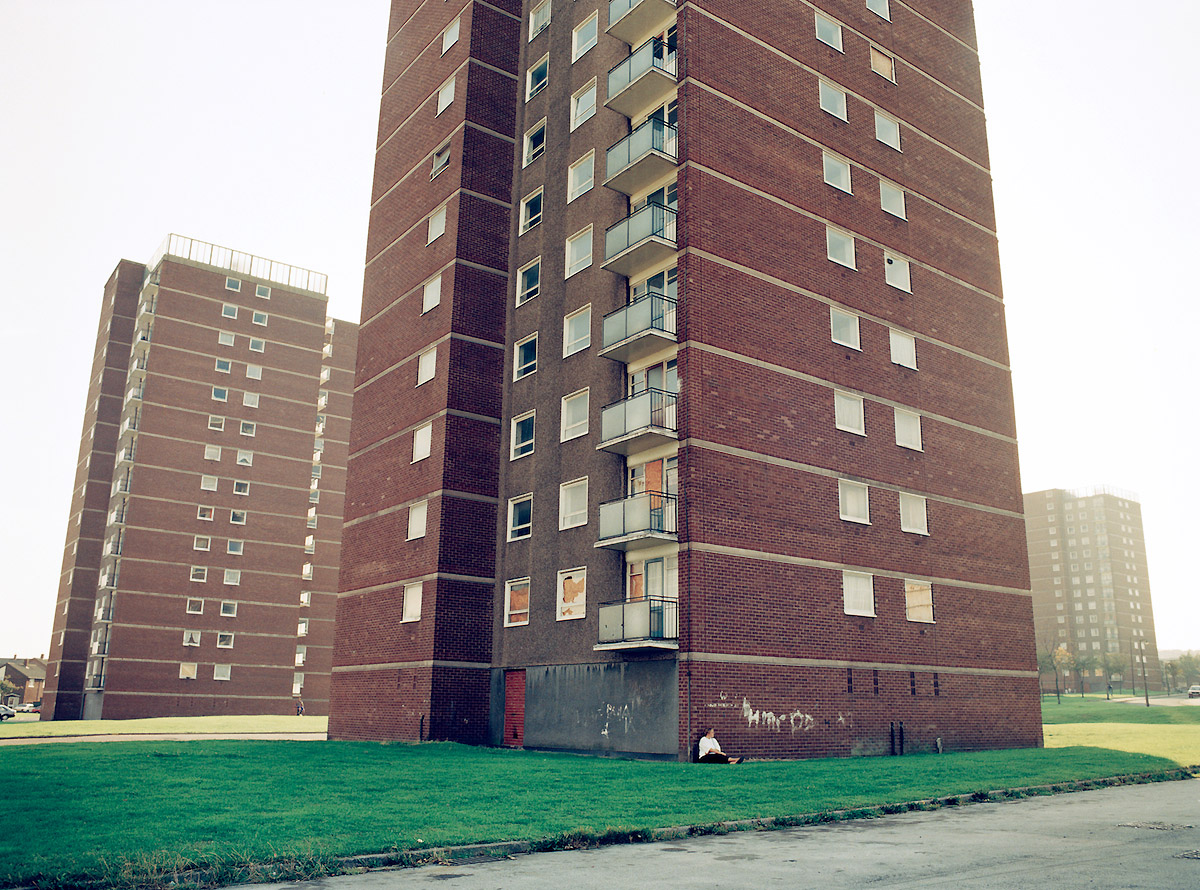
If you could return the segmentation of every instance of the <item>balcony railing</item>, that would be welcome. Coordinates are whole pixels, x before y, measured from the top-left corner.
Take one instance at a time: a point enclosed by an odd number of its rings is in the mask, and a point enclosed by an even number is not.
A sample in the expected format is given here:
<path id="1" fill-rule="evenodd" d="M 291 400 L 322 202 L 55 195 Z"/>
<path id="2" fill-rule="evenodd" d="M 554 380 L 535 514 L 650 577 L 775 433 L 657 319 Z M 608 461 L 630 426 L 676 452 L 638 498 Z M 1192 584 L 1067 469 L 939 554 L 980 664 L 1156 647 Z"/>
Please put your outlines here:
<path id="1" fill-rule="evenodd" d="M 627 58 L 610 70 L 608 78 L 607 106 L 628 117 L 633 117 L 639 112 L 665 103 L 676 88 L 677 64 L 677 55 L 675 47 L 658 38 L 653 38 L 635 49 Z"/>
<path id="2" fill-rule="evenodd" d="M 136 454 L 136 445 L 131 443 L 120 450 L 116 457 L 116 463 L 129 462 L 133 462 Z"/>
<path id="3" fill-rule="evenodd" d="M 95 615 L 95 621 L 110 622 L 113 620 L 113 611 L 112 607 L 103 607 L 97 609 Z"/>
<path id="4" fill-rule="evenodd" d="M 650 292 L 640 296 L 622 308 L 606 315 L 603 321 L 601 355 L 619 361 L 628 363 L 650 354 L 677 340 L 676 319 L 677 300 L 655 292 Z"/>
<path id="5" fill-rule="evenodd" d="M 601 441 L 597 449 L 624 454 L 661 444 L 677 438 L 677 423 L 676 418 L 677 394 L 655 389 L 649 389 L 606 407 L 602 408 Z"/>
<path id="6" fill-rule="evenodd" d="M 648 597 L 640 600 L 622 601 L 603 604 L 599 608 L 598 649 L 665 648 L 678 648 L 678 603 L 674 600 L 657 597 Z"/>
<path id="7" fill-rule="evenodd" d="M 608 547 L 624 550 L 638 549 L 659 543 L 677 540 L 677 497 L 659 492 L 645 492 L 625 498 L 601 504 L 599 517 L 600 533 L 596 547 Z"/>
<path id="8" fill-rule="evenodd" d="M 608 33 L 625 42 L 631 44 L 648 34 L 660 32 L 675 14 L 675 0 L 610 0 L 609 4 Z"/>
<path id="9" fill-rule="evenodd" d="M 676 127 L 656 118 L 651 118 L 635 129 L 632 133 L 609 148 L 606 157 L 606 185 L 628 196 L 643 190 L 665 175 L 676 166 L 678 155 L 678 135 Z"/>
<path id="10" fill-rule="evenodd" d="M 638 270 L 666 260 L 673 256 L 677 249 L 677 210 L 651 202 L 609 228 L 605 237 L 605 260 L 603 268 L 628 277 Z"/>

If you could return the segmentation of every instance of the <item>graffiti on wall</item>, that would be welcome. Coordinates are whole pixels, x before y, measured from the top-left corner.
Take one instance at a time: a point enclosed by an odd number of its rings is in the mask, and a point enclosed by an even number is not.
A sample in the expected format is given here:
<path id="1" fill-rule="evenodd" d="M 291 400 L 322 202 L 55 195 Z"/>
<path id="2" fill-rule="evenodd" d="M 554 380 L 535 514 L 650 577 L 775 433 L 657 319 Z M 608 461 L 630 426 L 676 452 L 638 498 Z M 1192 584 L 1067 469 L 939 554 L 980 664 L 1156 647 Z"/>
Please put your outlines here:
<path id="1" fill-rule="evenodd" d="M 755 709 L 747 698 L 743 695 L 741 708 L 742 716 L 747 721 L 747 728 L 758 728 L 778 733 L 787 727 L 793 736 L 798 732 L 808 732 L 817 725 L 817 719 L 802 708 L 778 713 L 765 709 Z M 729 701 L 726 693 L 721 693 L 719 701 L 707 704 L 709 709 L 735 709 L 737 704 Z M 838 712 L 835 722 L 828 719 L 822 722 L 827 726 L 847 727 L 852 719 L 847 715 Z"/>

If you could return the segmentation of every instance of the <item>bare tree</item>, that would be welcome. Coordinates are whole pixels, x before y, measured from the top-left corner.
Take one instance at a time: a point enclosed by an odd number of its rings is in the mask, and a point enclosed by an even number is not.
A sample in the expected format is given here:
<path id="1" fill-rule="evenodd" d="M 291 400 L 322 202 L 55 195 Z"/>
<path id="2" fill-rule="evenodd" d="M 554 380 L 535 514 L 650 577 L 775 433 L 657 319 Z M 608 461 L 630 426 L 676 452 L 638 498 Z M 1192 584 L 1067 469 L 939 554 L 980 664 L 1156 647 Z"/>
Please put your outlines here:
<path id="1" fill-rule="evenodd" d="M 1100 659 L 1095 655 L 1084 652 L 1080 652 L 1073 657 L 1074 667 L 1078 674 L 1080 683 L 1080 694 L 1082 698 L 1085 691 L 1085 678 L 1092 672 L 1101 666 Z"/>

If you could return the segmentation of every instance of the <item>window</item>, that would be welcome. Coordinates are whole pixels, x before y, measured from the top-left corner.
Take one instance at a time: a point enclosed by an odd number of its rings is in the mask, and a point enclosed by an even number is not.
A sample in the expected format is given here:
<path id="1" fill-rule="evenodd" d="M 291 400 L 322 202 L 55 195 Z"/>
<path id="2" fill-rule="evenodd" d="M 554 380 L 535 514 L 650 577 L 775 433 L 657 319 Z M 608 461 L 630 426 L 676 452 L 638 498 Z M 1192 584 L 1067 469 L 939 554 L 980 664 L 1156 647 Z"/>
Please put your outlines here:
<path id="1" fill-rule="evenodd" d="M 193 582 L 204 583 L 207 579 L 207 567 L 201 566 L 191 566 L 189 579 Z"/>
<path id="2" fill-rule="evenodd" d="M 315 535 L 307 535 L 305 539 L 304 552 L 307 554 L 311 554 L 315 553 Z"/>
<path id="3" fill-rule="evenodd" d="M 529 40 L 531 41 L 550 25 L 551 17 L 551 0 L 546 0 L 533 8 L 530 14 L 530 21 Z"/>
<path id="4" fill-rule="evenodd" d="M 246 481 L 234 481 L 233 488 L 235 495 L 249 495 L 250 489 L 250 484 Z"/>
<path id="5" fill-rule="evenodd" d="M 303 580 L 312 580 L 313 576 L 313 567 L 312 563 L 305 562 L 302 566 L 301 576 Z"/>
<path id="6" fill-rule="evenodd" d="M 540 257 L 534 260 L 519 270 L 516 300 L 516 305 L 519 306 L 538 296 L 540 285 Z"/>
<path id="7" fill-rule="evenodd" d="M 852 193 L 851 180 L 851 168 L 849 163 L 832 155 L 827 152 L 823 152 L 823 161 L 824 181 L 829 184 L 847 193 Z"/>
<path id="8" fill-rule="evenodd" d="M 238 466 L 253 466 L 253 451 L 239 449 L 237 452 L 237 457 L 236 462 Z"/>
<path id="9" fill-rule="evenodd" d="M 923 450 L 921 424 L 921 419 L 919 414 L 898 408 L 894 409 L 895 417 L 895 423 L 896 445 L 919 451 Z"/>
<path id="10" fill-rule="evenodd" d="M 537 371 L 537 332 L 519 341 L 514 347 L 514 380 L 518 380 Z"/>
<path id="11" fill-rule="evenodd" d="M 529 597 L 530 583 L 528 578 L 509 581 L 506 584 L 504 626 L 528 625 L 529 617 Z"/>
<path id="12" fill-rule="evenodd" d="M 896 364 L 913 369 L 917 369 L 916 345 L 914 336 L 892 329 L 889 333 L 891 361 Z"/>
<path id="13" fill-rule="evenodd" d="M 455 78 L 452 77 L 449 81 L 442 85 L 437 92 L 435 116 L 440 114 L 453 103 L 455 91 Z"/>
<path id="14" fill-rule="evenodd" d="M 839 478 L 838 483 L 840 519 L 866 524 L 870 524 L 869 515 L 869 500 L 868 487 L 863 484 Z"/>
<path id="15" fill-rule="evenodd" d="M 556 620 L 566 620 L 581 619 L 586 617 L 586 569 L 582 567 L 558 572 Z"/>
<path id="16" fill-rule="evenodd" d="M 240 434 L 249 437 L 254 437 L 256 434 L 256 423 L 248 421 L 240 421 Z"/>
<path id="17" fill-rule="evenodd" d="M 214 515 L 214 508 L 210 506 L 204 506 L 202 505 L 197 507 L 197 519 L 204 521 L 213 521 Z"/>
<path id="18" fill-rule="evenodd" d="M 408 515 L 407 540 L 414 540 L 422 538 L 426 535 L 428 507 L 428 501 L 421 501 L 410 505 Z"/>
<path id="19" fill-rule="evenodd" d="M 247 392 L 243 392 L 243 406 L 248 407 L 255 408 L 259 407 L 260 397 L 260 393 Z"/>
<path id="20" fill-rule="evenodd" d="M 591 225 L 566 240 L 566 277 L 568 278 L 592 265 L 592 250 L 593 230 Z"/>
<path id="21" fill-rule="evenodd" d="M 422 314 L 432 309 L 440 304 L 440 300 L 442 280 L 442 275 L 438 274 L 423 285 L 422 292 Z"/>
<path id="22" fill-rule="evenodd" d="M 430 178 L 432 179 L 449 166 L 450 158 L 450 145 L 448 144 L 435 151 L 432 157 L 432 162 Z"/>
<path id="23" fill-rule="evenodd" d="M 865 425 L 864 402 L 862 397 L 843 392 L 835 392 L 835 424 L 837 428 L 860 435 L 865 435 Z"/>
<path id="24" fill-rule="evenodd" d="M 241 286 L 241 280 L 227 276 L 225 285 L 225 289 L 236 292 L 240 292 Z"/>
<path id="25" fill-rule="evenodd" d="M 221 316 L 227 318 L 236 319 L 238 314 L 238 308 L 236 305 L 225 303 L 222 307 Z"/>
<path id="26" fill-rule="evenodd" d="M 571 131 L 575 130 L 594 115 L 596 108 L 597 84 L 593 79 L 589 84 L 572 96 L 571 103 Z"/>
<path id="27" fill-rule="evenodd" d="M 827 226 L 827 255 L 830 260 L 853 269 L 855 268 L 855 244 L 853 236 L 831 227 Z"/>
<path id="28" fill-rule="evenodd" d="M 203 614 L 203 599 L 189 598 L 186 602 L 186 612 L 189 614 Z"/>
<path id="29" fill-rule="evenodd" d="M 194 536 L 193 549 L 197 551 L 209 551 L 211 543 L 209 536 Z"/>
<path id="30" fill-rule="evenodd" d="M 514 417 L 511 423 L 511 429 L 510 460 L 515 460 L 533 453 L 535 441 L 535 412 L 530 412 Z"/>
<path id="31" fill-rule="evenodd" d="M 421 611 L 423 586 L 422 582 L 412 582 L 404 585 L 403 591 L 401 623 L 420 621 Z"/>
<path id="32" fill-rule="evenodd" d="M 585 389 L 576 393 L 563 397 L 561 403 L 561 422 L 560 441 L 567 441 L 587 434 L 589 418 L 589 390 Z"/>
<path id="33" fill-rule="evenodd" d="M 890 21 L 890 17 L 889 0 L 866 0 L 866 5 L 867 9 Z"/>
<path id="34" fill-rule="evenodd" d="M 523 166 L 527 166 L 544 153 L 546 142 L 546 120 L 544 118 L 524 135 Z"/>
<path id="35" fill-rule="evenodd" d="M 207 491 L 216 491 L 218 486 L 218 477 L 209 475 L 202 475 L 201 480 L 201 489 Z"/>
<path id="36" fill-rule="evenodd" d="M 591 307 L 589 305 L 566 316 L 564 322 L 563 352 L 564 358 L 590 347 L 591 327 Z"/>
<path id="37" fill-rule="evenodd" d="M 433 379 L 435 375 L 436 367 L 437 351 L 435 347 L 421 353 L 418 357 L 416 384 L 418 386 Z"/>
<path id="38" fill-rule="evenodd" d="M 220 461 L 221 457 L 222 450 L 220 446 L 210 444 L 204 445 L 204 460 Z"/>
<path id="39" fill-rule="evenodd" d="M 819 103 L 822 110 L 842 120 L 847 120 L 847 101 L 845 92 L 823 80 L 819 84 Z"/>
<path id="40" fill-rule="evenodd" d="M 899 496 L 901 524 L 902 531 L 924 535 L 928 534 L 926 498 L 922 496 L 901 492 Z"/>
<path id="41" fill-rule="evenodd" d="M 594 13 L 574 29 L 573 36 L 572 62 L 576 61 L 590 49 L 597 44 L 598 36 L 598 14 Z"/>
<path id="42" fill-rule="evenodd" d="M 264 299 L 270 299 L 271 295 L 271 289 L 269 286 L 262 284 L 256 284 L 255 293 L 256 297 Z"/>
<path id="43" fill-rule="evenodd" d="M 839 51 L 843 51 L 842 36 L 842 30 L 840 24 L 818 13 L 815 17 L 815 26 L 817 39 Z"/>
<path id="44" fill-rule="evenodd" d="M 875 131 L 877 140 L 897 150 L 901 147 L 899 122 L 876 110 L 875 115 Z"/>
<path id="45" fill-rule="evenodd" d="M 428 220 L 427 244 L 431 243 L 445 233 L 446 225 L 447 208 L 444 206 L 432 212 Z"/>
<path id="46" fill-rule="evenodd" d="M 588 480 L 585 478 L 560 485 L 560 511 L 559 524 L 560 530 L 586 525 L 588 514 Z"/>
<path id="47" fill-rule="evenodd" d="M 910 266 L 909 261 L 891 253 L 885 252 L 884 256 L 885 268 L 885 280 L 888 285 L 907 292 L 911 292 Z"/>
<path id="48" fill-rule="evenodd" d="M 859 316 L 830 307 L 831 329 L 831 338 L 834 342 L 860 350 Z"/>
<path id="49" fill-rule="evenodd" d="M 214 386 L 212 389 L 212 399 L 216 401 L 226 402 L 228 398 L 228 392 L 227 388 Z"/>
<path id="50" fill-rule="evenodd" d="M 873 46 L 870 49 L 870 62 L 872 71 L 895 83 L 895 59 L 891 56 Z"/>
<path id="51" fill-rule="evenodd" d="M 230 649 L 234 648 L 234 634 L 227 632 L 219 632 L 217 635 L 217 648 Z"/>
<path id="52" fill-rule="evenodd" d="M 221 331 L 218 335 L 218 341 L 220 346 L 235 346 L 235 335 L 230 332 Z"/>
<path id="53" fill-rule="evenodd" d="M 412 464 L 427 458 L 431 455 L 432 431 L 432 422 L 428 422 L 416 428 L 413 435 L 413 451 Z"/>
<path id="54" fill-rule="evenodd" d="M 260 311 L 254 311 L 252 314 L 252 323 L 261 326 L 266 326 L 268 323 L 268 313 Z"/>
<path id="55" fill-rule="evenodd" d="M 525 197 L 521 202 L 520 233 L 523 234 L 540 223 L 542 218 L 543 198 L 543 191 L 540 187 L 537 191 Z"/>
<path id="56" fill-rule="evenodd" d="M 569 170 L 567 202 L 569 203 L 593 188 L 594 182 L 594 163 L 595 155 L 594 151 L 589 151 L 584 157 L 570 166 Z"/>
<path id="57" fill-rule="evenodd" d="M 196 679 L 198 667 L 197 663 L 180 663 L 179 679 Z"/>
<path id="58" fill-rule="evenodd" d="M 508 506 L 508 540 L 512 541 L 530 537 L 532 522 L 532 494 L 528 494 L 510 499 Z"/>
<path id="59" fill-rule="evenodd" d="M 238 603 L 235 601 L 222 601 L 220 605 L 220 615 L 223 617 L 236 617 L 238 609 Z"/>
<path id="60" fill-rule="evenodd" d="M 194 647 L 199 647 L 201 644 L 201 631 L 183 630 L 182 644 L 183 646 Z"/>
<path id="61" fill-rule="evenodd" d="M 844 614 L 875 617 L 873 587 L 873 576 L 869 574 L 847 571 L 842 572 Z"/>
<path id="62" fill-rule="evenodd" d="M 441 53 L 444 55 L 458 40 L 460 31 L 461 17 L 456 19 L 442 32 L 442 44 Z"/>
<path id="63" fill-rule="evenodd" d="M 232 509 L 230 512 L 230 523 L 237 525 L 246 525 L 248 513 L 244 510 Z"/>
<path id="64" fill-rule="evenodd" d="M 880 197 L 881 207 L 884 211 L 902 219 L 906 219 L 905 195 L 902 189 L 881 180 L 880 185 Z"/>
<path id="65" fill-rule="evenodd" d="M 216 681 L 229 681 L 231 678 L 231 664 L 214 664 L 213 675 L 213 679 Z"/>
<path id="66" fill-rule="evenodd" d="M 527 101 L 542 91 L 548 83 L 549 63 L 548 53 L 529 69 L 527 77 Z"/>
<path id="67" fill-rule="evenodd" d="M 244 541 L 240 540 L 229 540 L 227 543 L 227 553 L 230 555 L 242 555 L 244 552 Z"/>

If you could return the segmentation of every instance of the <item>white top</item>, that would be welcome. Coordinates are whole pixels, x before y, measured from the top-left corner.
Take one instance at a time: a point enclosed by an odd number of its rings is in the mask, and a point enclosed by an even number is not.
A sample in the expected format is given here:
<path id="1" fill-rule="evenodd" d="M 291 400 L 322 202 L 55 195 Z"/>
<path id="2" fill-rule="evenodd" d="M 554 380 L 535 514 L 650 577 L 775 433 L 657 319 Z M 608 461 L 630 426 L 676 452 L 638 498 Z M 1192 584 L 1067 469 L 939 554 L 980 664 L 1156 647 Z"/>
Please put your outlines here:
<path id="1" fill-rule="evenodd" d="M 699 756 L 702 758 L 707 754 L 712 752 L 723 753 L 718 742 L 715 738 L 710 738 L 706 735 L 701 738 L 699 742 Z"/>

